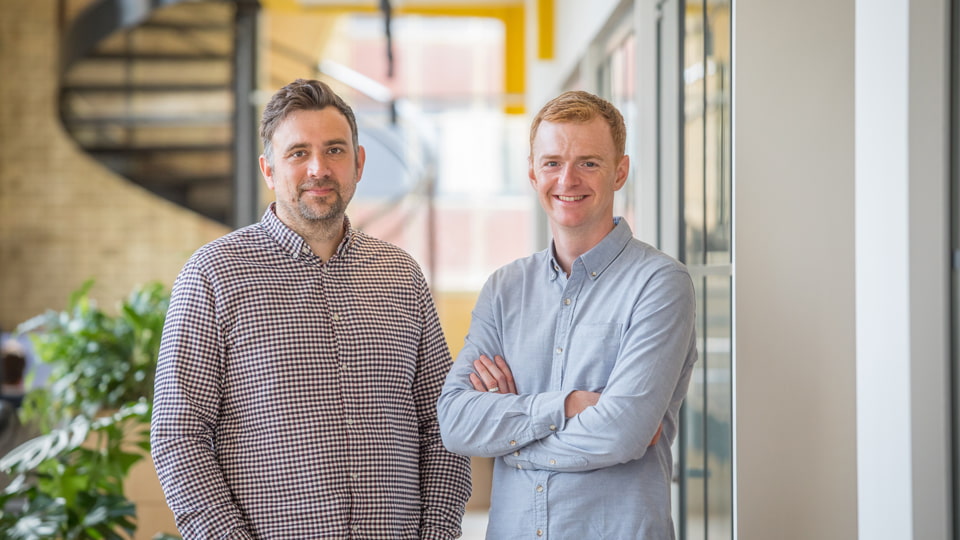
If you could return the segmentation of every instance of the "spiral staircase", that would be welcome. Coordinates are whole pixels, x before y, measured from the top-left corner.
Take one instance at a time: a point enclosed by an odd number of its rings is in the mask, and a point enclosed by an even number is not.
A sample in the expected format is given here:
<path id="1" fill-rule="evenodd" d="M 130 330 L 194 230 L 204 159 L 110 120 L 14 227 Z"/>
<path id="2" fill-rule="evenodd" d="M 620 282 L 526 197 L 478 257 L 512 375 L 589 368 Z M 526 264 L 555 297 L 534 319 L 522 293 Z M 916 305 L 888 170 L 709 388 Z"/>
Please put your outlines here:
<path id="1" fill-rule="evenodd" d="M 81 148 L 111 170 L 159 196 L 228 226 L 239 226 L 256 219 L 256 157 L 255 114 L 252 106 L 256 1 L 122 0 L 97 0 L 73 18 L 65 30 L 62 50 L 60 105 L 62 124 Z"/>

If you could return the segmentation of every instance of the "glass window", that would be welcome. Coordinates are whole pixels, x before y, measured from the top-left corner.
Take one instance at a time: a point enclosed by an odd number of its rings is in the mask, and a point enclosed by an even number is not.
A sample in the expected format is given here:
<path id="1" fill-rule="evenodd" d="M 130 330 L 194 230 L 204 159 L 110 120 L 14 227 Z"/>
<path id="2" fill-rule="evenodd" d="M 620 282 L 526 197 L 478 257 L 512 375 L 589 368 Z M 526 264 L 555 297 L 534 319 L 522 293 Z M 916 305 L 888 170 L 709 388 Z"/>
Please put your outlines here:
<path id="1" fill-rule="evenodd" d="M 680 185 L 681 257 L 693 276 L 698 298 L 698 332 L 700 357 L 692 379 L 684 409 L 682 437 L 680 448 L 680 475 L 683 509 L 680 526 L 682 539 L 733 539 L 732 395 L 731 178 L 730 65 L 731 53 L 729 0 L 687 1 L 683 6 L 682 71 L 682 148 Z"/>
<path id="2" fill-rule="evenodd" d="M 638 224 L 640 205 L 640 191 L 657 196 L 657 238 L 643 238 L 685 261 L 693 279 L 698 300 L 698 344 L 700 359 L 695 369 L 681 419 L 681 432 L 675 452 L 677 484 L 674 494 L 674 507 L 679 539 L 733 539 L 732 382 L 731 171 L 730 87 L 730 0 L 699 1 L 667 0 L 658 4 L 655 21 L 643 21 L 639 29 L 632 29 L 632 16 L 621 19 L 628 22 L 611 30 L 597 47 L 602 53 L 597 64 L 597 91 L 618 106 L 625 116 L 628 131 L 627 152 L 632 158 L 630 190 L 619 192 L 615 212 Z M 637 74 L 638 58 L 637 35 L 642 31 L 657 32 L 656 72 Z M 641 76 L 656 77 L 657 118 L 638 118 Z M 641 122 L 656 122 L 657 151 L 641 157 L 637 135 Z M 657 159 L 656 178 L 636 178 L 640 158 Z M 644 191 L 640 181 L 656 184 Z"/>
<path id="3" fill-rule="evenodd" d="M 638 223 L 636 212 L 637 187 L 636 182 L 636 155 L 631 155 L 636 147 L 637 95 L 635 82 L 637 61 L 636 54 L 636 40 L 634 32 L 629 31 L 624 37 L 617 39 L 610 44 L 600 68 L 599 93 L 608 99 L 620 110 L 624 117 L 627 129 L 626 152 L 632 159 L 629 177 L 625 185 L 615 196 L 614 215 L 625 217 L 630 225 L 636 230 Z"/>

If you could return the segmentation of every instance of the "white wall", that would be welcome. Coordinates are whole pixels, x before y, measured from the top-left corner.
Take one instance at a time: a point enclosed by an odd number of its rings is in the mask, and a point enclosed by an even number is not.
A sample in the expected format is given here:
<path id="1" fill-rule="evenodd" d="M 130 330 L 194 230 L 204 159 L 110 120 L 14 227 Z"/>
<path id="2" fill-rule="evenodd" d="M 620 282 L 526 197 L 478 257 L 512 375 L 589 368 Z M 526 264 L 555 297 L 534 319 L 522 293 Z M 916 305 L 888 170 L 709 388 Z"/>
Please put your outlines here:
<path id="1" fill-rule="evenodd" d="M 947 3 L 943 0 L 858 0 L 856 43 L 857 287 L 857 411 L 859 500 L 859 527 L 862 538 L 933 540 L 950 538 L 948 346 L 948 196 Z"/>
<path id="2" fill-rule="evenodd" d="M 737 0 L 734 4 L 734 137 L 735 427 L 738 538 L 742 540 L 790 539 L 847 540 L 857 538 L 855 373 L 854 224 L 854 0 L 811 0 L 804 2 L 771 2 L 767 0 Z"/>
<path id="3" fill-rule="evenodd" d="M 554 58 L 549 61 L 529 62 L 527 78 L 527 109 L 532 117 L 547 101 L 566 89 L 562 86 L 599 31 L 608 20 L 612 12 L 621 4 L 621 0 L 555 0 L 554 43 Z M 527 18 L 527 35 L 531 37 L 527 42 L 528 59 L 537 59 L 537 41 L 536 0 L 526 0 L 527 13 L 535 14 Z"/>

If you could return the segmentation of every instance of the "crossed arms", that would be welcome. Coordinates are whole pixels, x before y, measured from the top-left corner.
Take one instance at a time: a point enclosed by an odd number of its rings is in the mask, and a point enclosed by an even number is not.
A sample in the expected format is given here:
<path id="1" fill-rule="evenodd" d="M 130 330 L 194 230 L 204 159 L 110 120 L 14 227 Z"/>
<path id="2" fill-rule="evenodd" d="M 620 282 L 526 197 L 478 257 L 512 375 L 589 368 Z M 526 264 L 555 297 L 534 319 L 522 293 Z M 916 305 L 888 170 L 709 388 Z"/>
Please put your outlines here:
<path id="1" fill-rule="evenodd" d="M 503 458 L 508 465 L 518 468 L 573 472 L 594 470 L 642 458 L 651 446 L 670 445 L 677 432 L 677 411 L 686 391 L 695 354 L 694 329 L 694 294 L 686 272 L 666 273 L 632 309 L 619 340 L 614 365 L 603 388 L 588 389 L 551 387 L 543 382 L 551 378 L 550 350 L 533 359 L 512 353 L 509 367 L 499 351 L 504 351 L 504 328 L 515 329 L 502 321 L 502 298 L 494 288 L 485 287 L 477 304 L 466 343 L 449 374 L 438 404 L 441 433 L 448 450 L 467 455 Z M 531 392 L 516 381 L 538 383 L 541 391 Z M 569 362 L 594 362 L 592 358 L 569 358 Z"/>

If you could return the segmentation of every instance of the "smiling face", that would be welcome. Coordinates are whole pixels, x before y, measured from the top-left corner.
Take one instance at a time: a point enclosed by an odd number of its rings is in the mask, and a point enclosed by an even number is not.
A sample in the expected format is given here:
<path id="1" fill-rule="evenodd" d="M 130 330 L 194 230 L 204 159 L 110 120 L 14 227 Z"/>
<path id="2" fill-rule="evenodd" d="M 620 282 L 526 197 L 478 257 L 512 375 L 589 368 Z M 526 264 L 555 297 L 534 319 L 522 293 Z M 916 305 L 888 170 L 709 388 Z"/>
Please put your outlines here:
<path id="1" fill-rule="evenodd" d="M 318 229 L 330 230 L 341 226 L 347 205 L 352 198 L 362 174 L 365 157 L 363 147 L 354 150 L 352 131 L 346 118 L 335 107 L 329 106 L 319 110 L 298 110 L 290 113 L 277 127 L 270 142 L 271 147 L 270 158 L 260 156 L 260 167 L 268 187 L 275 192 L 277 217 L 285 224 L 306 238 Z"/>
<path id="2" fill-rule="evenodd" d="M 616 152 L 609 124 L 600 116 L 585 122 L 541 122 L 532 143 L 529 165 L 529 177 L 548 216 L 555 238 L 573 237 L 596 244 L 613 228 L 613 211 L 614 193 L 624 185 L 629 168 L 629 158 Z"/>

